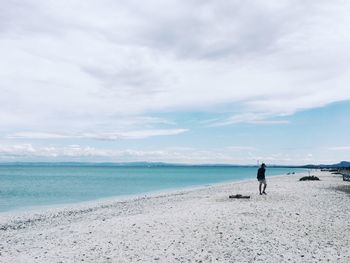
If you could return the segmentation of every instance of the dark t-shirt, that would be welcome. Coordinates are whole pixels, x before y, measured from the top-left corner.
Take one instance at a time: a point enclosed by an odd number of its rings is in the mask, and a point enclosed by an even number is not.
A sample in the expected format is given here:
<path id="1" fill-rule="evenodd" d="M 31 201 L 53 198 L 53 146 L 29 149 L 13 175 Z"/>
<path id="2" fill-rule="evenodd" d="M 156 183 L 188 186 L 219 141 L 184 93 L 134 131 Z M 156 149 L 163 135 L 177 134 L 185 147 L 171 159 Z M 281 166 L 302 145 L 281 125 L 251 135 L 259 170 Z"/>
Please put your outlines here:
<path id="1" fill-rule="evenodd" d="M 260 180 L 264 180 L 265 178 L 265 168 L 261 167 L 258 169 L 257 175 L 257 179 Z"/>

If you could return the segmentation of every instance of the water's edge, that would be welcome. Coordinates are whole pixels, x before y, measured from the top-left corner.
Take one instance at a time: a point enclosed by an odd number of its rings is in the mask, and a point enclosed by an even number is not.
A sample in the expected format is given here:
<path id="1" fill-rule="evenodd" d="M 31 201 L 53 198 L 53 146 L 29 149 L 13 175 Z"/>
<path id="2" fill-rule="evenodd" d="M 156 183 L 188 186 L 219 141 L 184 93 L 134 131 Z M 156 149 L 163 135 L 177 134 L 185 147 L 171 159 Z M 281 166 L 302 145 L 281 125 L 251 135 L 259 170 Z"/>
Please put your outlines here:
<path id="1" fill-rule="evenodd" d="M 148 195 L 195 188 L 256 178 L 256 168 L 252 167 L 140 167 L 91 167 L 29 166 L 12 166 L 10 167 L 0 167 L 0 214 L 4 212 L 46 209 L 94 201 L 98 202 L 116 198 L 120 199 L 131 198 Z M 270 168 L 267 173 L 267 177 L 290 173 L 292 169 L 296 172 L 305 171 L 304 169 L 278 168 Z"/>
<path id="2" fill-rule="evenodd" d="M 35 220 L 41 221 L 41 218 L 49 215 L 50 218 L 59 216 L 64 214 L 69 215 L 90 212 L 115 206 L 118 204 L 126 202 L 133 202 L 147 199 L 171 196 L 176 195 L 181 195 L 214 187 L 218 187 L 230 185 L 235 185 L 243 183 L 252 182 L 256 181 L 256 179 L 251 178 L 247 179 L 233 180 L 228 181 L 192 186 L 177 188 L 165 189 L 130 195 L 116 196 L 72 203 L 67 203 L 51 205 L 42 205 L 23 208 L 0 212 L 0 230 L 3 230 L 1 224 L 11 219 L 16 218 L 17 220 L 21 218 L 31 218 L 30 221 Z M 285 174 L 273 175 L 266 177 L 269 178 L 275 178 L 289 176 L 293 176 L 297 177 L 305 175 L 305 171 L 301 171 L 290 175 Z"/>

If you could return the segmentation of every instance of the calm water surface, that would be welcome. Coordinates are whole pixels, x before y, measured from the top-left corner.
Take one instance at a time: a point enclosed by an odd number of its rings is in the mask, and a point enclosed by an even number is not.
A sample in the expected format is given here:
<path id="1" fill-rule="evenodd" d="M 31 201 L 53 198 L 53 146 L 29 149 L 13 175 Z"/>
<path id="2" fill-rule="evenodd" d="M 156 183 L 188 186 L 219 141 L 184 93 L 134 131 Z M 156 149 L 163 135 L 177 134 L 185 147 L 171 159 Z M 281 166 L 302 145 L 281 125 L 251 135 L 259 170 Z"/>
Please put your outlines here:
<path id="1" fill-rule="evenodd" d="M 228 181 L 235 181 L 247 179 L 255 179 L 257 168 L 251 167 L 191 167 L 186 166 L 180 167 L 130 167 L 108 166 L 87 166 L 33 165 L 0 165 L 0 212 L 39 206 L 46 205 L 52 205 L 73 203 L 117 196 L 133 195 L 142 194 L 155 191 L 164 191 L 172 189 L 180 189 L 217 183 Z M 304 171 L 302 169 L 288 168 L 267 168 L 267 176 L 280 175 L 290 172 Z"/>

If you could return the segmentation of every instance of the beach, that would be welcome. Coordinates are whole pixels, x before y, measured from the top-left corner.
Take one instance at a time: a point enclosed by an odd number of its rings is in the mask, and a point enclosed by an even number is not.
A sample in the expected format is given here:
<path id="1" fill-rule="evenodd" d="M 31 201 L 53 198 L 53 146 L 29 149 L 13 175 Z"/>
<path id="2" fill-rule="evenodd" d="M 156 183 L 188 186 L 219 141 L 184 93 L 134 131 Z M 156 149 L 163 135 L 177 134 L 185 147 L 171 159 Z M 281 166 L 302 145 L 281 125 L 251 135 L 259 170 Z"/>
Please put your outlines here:
<path id="1" fill-rule="evenodd" d="M 349 182 L 342 182 L 342 177 L 325 172 L 311 172 L 319 177 L 321 181 L 298 181 L 304 174 L 298 174 L 269 178 L 267 170 L 267 195 L 258 195 L 258 181 L 246 181 L 216 185 L 190 190 L 119 200 L 50 209 L 41 212 L 3 213 L 0 217 L 0 262 L 350 262 L 350 194 L 338 189 Z M 228 199 L 231 194 L 250 195 L 251 199 Z"/>

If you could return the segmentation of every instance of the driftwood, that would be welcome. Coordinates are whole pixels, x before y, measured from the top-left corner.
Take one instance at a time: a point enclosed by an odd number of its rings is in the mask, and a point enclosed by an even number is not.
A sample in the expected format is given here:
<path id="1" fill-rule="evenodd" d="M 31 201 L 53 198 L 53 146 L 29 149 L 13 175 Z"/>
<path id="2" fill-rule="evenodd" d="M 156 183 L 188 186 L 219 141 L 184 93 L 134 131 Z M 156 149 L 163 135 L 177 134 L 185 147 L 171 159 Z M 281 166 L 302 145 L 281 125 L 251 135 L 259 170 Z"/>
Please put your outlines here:
<path id="1" fill-rule="evenodd" d="M 249 196 L 244 196 L 240 194 L 235 194 L 237 195 L 230 195 L 229 198 L 242 199 L 248 199 L 251 197 Z"/>

